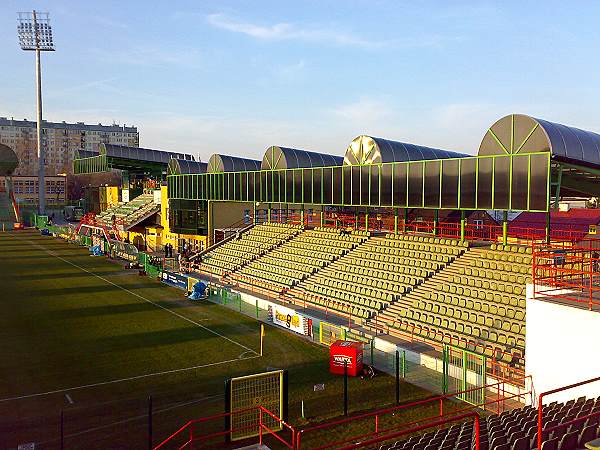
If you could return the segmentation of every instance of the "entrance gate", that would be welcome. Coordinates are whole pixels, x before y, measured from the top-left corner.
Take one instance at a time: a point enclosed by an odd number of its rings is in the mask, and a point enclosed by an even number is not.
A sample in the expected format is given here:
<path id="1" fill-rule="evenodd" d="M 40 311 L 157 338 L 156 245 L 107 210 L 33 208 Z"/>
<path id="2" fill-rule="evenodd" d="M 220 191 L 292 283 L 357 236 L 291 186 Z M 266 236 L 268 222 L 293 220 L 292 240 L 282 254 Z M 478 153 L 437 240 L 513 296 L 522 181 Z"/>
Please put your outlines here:
<path id="1" fill-rule="evenodd" d="M 472 405 L 482 405 L 485 401 L 486 369 L 486 357 L 482 355 L 457 347 L 448 345 L 444 347 L 443 358 L 443 385 L 444 393 L 461 392 L 456 398 Z"/>

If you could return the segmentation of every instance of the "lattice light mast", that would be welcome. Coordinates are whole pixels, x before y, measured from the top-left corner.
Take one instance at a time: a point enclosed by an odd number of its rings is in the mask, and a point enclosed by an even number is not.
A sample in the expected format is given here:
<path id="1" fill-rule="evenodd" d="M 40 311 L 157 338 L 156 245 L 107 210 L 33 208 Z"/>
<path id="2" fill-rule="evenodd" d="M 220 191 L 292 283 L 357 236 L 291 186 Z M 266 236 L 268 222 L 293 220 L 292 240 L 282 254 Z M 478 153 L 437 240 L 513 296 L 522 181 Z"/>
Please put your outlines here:
<path id="1" fill-rule="evenodd" d="M 22 50 L 31 51 L 36 51 L 36 74 L 37 96 L 37 152 L 39 169 L 38 174 L 38 184 L 39 202 L 38 211 L 40 215 L 45 215 L 45 149 L 42 140 L 42 91 L 41 68 L 41 51 L 55 51 L 54 46 L 51 27 L 48 13 L 34 11 L 30 12 L 18 12 L 18 24 L 17 28 L 20 46 Z"/>

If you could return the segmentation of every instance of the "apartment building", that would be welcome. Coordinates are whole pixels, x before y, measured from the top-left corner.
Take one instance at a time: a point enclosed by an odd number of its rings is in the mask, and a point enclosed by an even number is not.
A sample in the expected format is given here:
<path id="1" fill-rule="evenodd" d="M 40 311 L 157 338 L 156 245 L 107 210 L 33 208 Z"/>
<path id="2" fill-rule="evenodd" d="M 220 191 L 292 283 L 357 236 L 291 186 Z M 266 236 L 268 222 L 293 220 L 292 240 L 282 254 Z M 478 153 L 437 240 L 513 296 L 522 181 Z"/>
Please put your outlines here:
<path id="1" fill-rule="evenodd" d="M 12 190 L 16 199 L 19 204 L 38 204 L 38 180 L 37 176 L 24 176 L 14 175 L 9 178 L 12 183 Z M 67 177 L 63 175 L 61 176 L 45 176 L 45 184 L 46 200 L 49 205 L 60 204 L 66 203 L 67 199 Z M 4 188 L 6 181 L 6 177 L 0 176 L 0 186 Z"/>
<path id="2" fill-rule="evenodd" d="M 108 143 L 125 145 L 135 147 L 139 146 L 139 134 L 137 128 L 123 125 L 94 125 L 82 123 L 49 122 L 43 121 L 43 130 L 42 143 L 46 150 L 46 172 L 49 176 L 63 173 L 68 174 L 72 173 L 72 161 L 76 150 L 97 151 L 101 143 Z M 37 157 L 37 125 L 35 121 L 9 119 L 4 117 L 0 117 L 0 143 L 7 145 L 13 149 L 19 158 L 19 167 L 15 170 L 15 175 L 36 175 L 38 166 Z"/>

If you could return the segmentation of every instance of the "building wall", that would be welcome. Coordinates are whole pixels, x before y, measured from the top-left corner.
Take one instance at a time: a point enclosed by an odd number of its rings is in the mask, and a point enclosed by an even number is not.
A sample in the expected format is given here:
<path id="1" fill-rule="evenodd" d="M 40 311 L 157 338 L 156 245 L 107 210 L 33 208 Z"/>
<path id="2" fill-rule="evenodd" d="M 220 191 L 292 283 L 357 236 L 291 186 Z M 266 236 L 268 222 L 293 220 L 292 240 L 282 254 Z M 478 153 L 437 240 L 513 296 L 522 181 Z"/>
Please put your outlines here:
<path id="1" fill-rule="evenodd" d="M 531 375 L 535 391 L 538 395 L 543 392 L 596 377 L 600 372 L 600 359 L 598 359 L 598 343 L 600 343 L 600 312 L 596 312 L 543 300 L 543 297 L 533 298 L 532 285 L 528 285 L 526 312 L 526 374 Z M 600 395 L 600 381 L 549 396 L 546 402 L 557 401 L 564 401 L 584 395 L 589 398 Z"/>
<path id="2" fill-rule="evenodd" d="M 92 125 L 81 122 L 73 124 L 64 122 L 60 123 L 48 122 L 43 122 L 43 143 L 46 147 L 46 174 L 55 175 L 61 173 L 71 174 L 73 157 L 76 150 L 98 151 L 100 143 L 110 143 L 139 147 L 139 134 L 136 127 L 130 127 L 114 125 Z M 37 173 L 37 130 L 35 121 L 0 118 L 0 143 L 7 145 L 15 151 L 20 162 L 15 174 L 20 175 L 33 175 Z"/>
<path id="3" fill-rule="evenodd" d="M 12 175 L 13 192 L 18 203 L 34 204 L 38 204 L 38 180 L 37 176 L 26 176 Z M 67 176 L 45 176 L 46 196 L 46 200 L 48 204 L 65 204 L 67 197 Z M 0 177 L 0 184 L 4 185 L 5 181 L 5 177 Z"/>
<path id="4" fill-rule="evenodd" d="M 162 229 L 160 239 L 160 245 L 163 246 L 169 242 L 176 250 L 183 240 L 191 244 L 193 249 L 197 245 L 200 250 L 206 248 L 207 242 L 207 237 L 203 235 L 195 235 L 175 233 L 170 230 L 169 221 L 169 211 L 168 190 L 167 186 L 161 186 L 160 192 L 161 200 L 160 222 Z M 160 247 L 157 251 L 161 251 Z"/>

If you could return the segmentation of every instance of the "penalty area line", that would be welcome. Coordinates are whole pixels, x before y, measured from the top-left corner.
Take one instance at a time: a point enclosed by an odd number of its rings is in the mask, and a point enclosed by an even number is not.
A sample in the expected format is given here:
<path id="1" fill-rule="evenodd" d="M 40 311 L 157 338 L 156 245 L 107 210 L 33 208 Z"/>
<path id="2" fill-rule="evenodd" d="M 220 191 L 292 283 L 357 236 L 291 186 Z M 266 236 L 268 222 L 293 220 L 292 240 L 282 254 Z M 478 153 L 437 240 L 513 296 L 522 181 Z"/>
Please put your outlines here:
<path id="1" fill-rule="evenodd" d="M 146 378 L 189 371 L 236 362 L 259 358 L 260 354 L 247 357 L 241 357 L 217 362 L 194 366 L 151 373 L 124 378 L 111 380 L 72 387 L 53 390 L 44 392 L 0 399 L 0 403 L 12 401 L 52 395 L 57 394 L 65 393 L 73 391 L 119 383 L 138 380 Z"/>
<path id="2" fill-rule="evenodd" d="M 244 345 L 205 326 L 194 320 L 184 316 L 176 312 L 142 296 L 99 275 L 60 256 L 38 244 L 28 240 L 27 242 L 31 245 L 40 248 L 48 254 L 89 274 L 102 280 L 107 283 L 116 287 L 152 305 L 178 317 L 201 328 L 238 346 L 256 355 L 260 355 L 258 352 Z"/>

